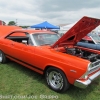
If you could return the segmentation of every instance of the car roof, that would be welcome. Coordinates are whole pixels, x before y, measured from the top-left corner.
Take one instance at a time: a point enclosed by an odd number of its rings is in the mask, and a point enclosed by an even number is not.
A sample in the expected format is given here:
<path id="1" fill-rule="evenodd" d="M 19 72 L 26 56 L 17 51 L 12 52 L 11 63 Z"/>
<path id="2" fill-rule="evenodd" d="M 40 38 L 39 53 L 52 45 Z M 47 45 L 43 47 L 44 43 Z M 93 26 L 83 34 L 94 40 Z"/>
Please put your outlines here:
<path id="1" fill-rule="evenodd" d="M 26 32 L 30 34 L 32 34 L 43 33 L 56 34 L 56 33 L 51 31 L 45 30 L 40 30 L 28 29 L 15 29 L 17 30 L 13 30 L 12 32 L 16 32 L 17 31 L 22 32 Z"/>
<path id="2" fill-rule="evenodd" d="M 0 28 L 0 35 L 8 33 L 13 30 L 18 29 L 23 29 L 21 27 L 17 26 L 5 26 L 1 25 Z"/>

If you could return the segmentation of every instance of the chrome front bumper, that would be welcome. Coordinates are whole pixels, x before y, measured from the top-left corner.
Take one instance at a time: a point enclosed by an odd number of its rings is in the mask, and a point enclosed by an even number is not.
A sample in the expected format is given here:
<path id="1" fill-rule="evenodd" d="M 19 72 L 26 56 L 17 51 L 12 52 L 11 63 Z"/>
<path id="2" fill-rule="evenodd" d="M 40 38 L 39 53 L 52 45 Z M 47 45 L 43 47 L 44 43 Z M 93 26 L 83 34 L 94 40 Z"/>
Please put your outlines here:
<path id="1" fill-rule="evenodd" d="M 80 88 L 86 88 L 90 83 L 91 85 L 91 82 L 99 76 L 100 76 L 100 70 L 94 74 L 88 78 L 89 79 L 85 81 L 77 80 L 75 81 L 74 86 L 76 86 Z"/>

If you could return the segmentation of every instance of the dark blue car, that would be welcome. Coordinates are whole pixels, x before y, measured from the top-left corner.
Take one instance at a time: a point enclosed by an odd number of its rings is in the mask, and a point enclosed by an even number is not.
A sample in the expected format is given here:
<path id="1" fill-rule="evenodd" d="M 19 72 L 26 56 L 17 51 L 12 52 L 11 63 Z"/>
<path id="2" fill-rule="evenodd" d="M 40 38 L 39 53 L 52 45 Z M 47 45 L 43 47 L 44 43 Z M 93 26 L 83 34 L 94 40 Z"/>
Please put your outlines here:
<path id="1" fill-rule="evenodd" d="M 100 50 L 100 39 L 99 35 L 95 34 L 89 34 L 79 42 L 76 44 L 79 46 L 88 48 L 98 50 Z"/>

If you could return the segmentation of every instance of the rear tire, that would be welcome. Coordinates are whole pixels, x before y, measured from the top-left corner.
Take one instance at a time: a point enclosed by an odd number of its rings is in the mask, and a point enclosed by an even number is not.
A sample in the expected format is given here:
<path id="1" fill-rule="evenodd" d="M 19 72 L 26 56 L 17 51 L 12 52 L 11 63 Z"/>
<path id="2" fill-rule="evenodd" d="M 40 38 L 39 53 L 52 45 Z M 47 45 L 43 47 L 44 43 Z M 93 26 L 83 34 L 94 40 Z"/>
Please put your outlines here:
<path id="1" fill-rule="evenodd" d="M 0 63 L 6 63 L 7 61 L 7 59 L 4 53 L 0 50 Z"/>
<path id="2" fill-rule="evenodd" d="M 48 68 L 45 74 L 46 81 L 48 86 L 49 86 L 49 88 L 57 92 L 61 92 L 59 93 L 64 92 L 69 88 L 70 85 L 64 73 L 64 72 L 59 69 L 53 67 L 49 67 L 51 68 Z"/>

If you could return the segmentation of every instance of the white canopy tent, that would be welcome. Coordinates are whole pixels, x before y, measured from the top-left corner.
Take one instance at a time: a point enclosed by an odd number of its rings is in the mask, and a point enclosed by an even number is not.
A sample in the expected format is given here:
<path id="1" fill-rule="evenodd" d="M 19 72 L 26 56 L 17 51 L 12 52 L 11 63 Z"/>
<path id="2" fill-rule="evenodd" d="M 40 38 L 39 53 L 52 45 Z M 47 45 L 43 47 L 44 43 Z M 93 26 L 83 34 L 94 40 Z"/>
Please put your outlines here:
<path id="1" fill-rule="evenodd" d="M 60 30 L 58 31 L 60 35 L 61 33 L 63 35 L 65 33 L 72 27 L 77 23 L 75 22 L 61 27 L 60 26 Z M 100 33 L 100 25 L 91 32 L 95 33 Z"/>
<path id="2" fill-rule="evenodd" d="M 63 34 L 67 31 L 73 26 L 74 26 L 76 22 L 73 23 L 60 27 L 59 34 Z"/>

